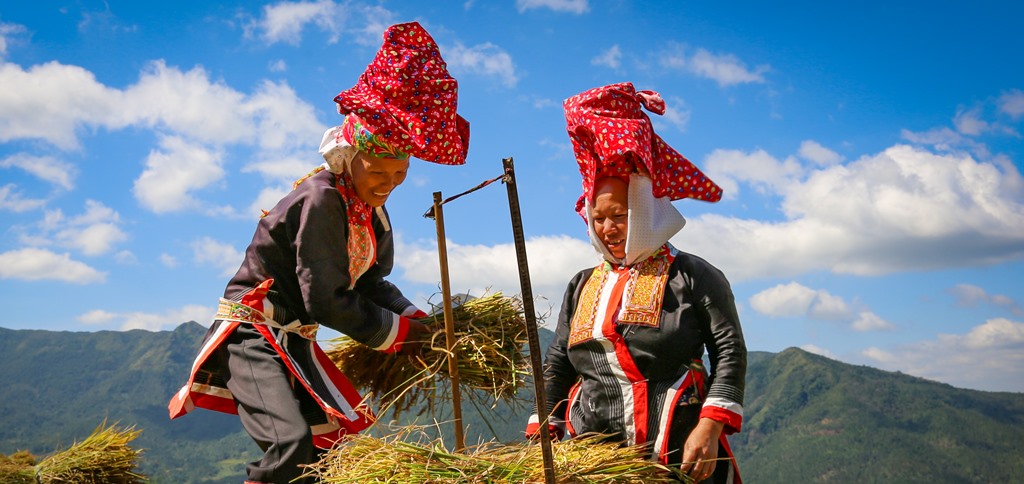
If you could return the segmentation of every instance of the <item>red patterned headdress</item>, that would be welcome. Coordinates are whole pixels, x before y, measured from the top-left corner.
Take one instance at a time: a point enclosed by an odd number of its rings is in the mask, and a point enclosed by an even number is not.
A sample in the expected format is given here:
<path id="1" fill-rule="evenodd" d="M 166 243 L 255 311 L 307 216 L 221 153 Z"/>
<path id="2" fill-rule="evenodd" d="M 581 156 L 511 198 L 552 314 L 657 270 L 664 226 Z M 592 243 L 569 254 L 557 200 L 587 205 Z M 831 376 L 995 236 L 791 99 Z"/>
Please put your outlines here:
<path id="1" fill-rule="evenodd" d="M 464 165 L 469 143 L 469 123 L 456 113 L 457 105 L 458 83 L 448 72 L 437 45 L 428 33 L 416 22 L 392 25 L 384 33 L 384 42 L 377 54 L 353 87 L 339 93 L 335 98 L 340 115 L 355 114 L 376 137 L 396 150 L 429 162 L 450 165 Z"/>
<path id="2" fill-rule="evenodd" d="M 583 180 L 583 196 L 578 203 L 577 210 L 581 209 L 583 200 L 593 200 L 594 181 L 605 176 L 618 176 L 627 179 L 633 171 L 650 173 L 654 198 L 668 197 L 672 200 L 691 198 L 711 202 L 720 201 L 722 189 L 709 179 L 692 163 L 664 142 L 653 130 L 650 119 L 642 108 L 660 115 L 665 112 L 665 103 L 659 94 L 653 91 L 636 91 L 633 85 L 627 82 L 594 88 L 564 100 L 567 128 Z M 642 163 L 644 167 L 636 167 L 635 163 Z"/>

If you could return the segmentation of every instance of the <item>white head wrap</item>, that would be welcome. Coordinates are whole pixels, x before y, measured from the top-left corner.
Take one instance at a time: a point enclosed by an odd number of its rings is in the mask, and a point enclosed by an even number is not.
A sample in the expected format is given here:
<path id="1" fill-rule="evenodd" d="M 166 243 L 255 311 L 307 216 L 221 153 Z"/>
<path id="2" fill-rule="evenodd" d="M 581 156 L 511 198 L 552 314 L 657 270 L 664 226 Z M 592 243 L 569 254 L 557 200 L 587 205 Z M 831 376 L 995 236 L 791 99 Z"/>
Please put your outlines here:
<path id="1" fill-rule="evenodd" d="M 329 129 L 325 132 L 321 142 L 319 151 L 325 160 L 325 167 L 327 170 L 337 174 L 347 172 L 351 162 L 358 152 L 358 148 L 347 142 L 342 134 L 342 126 L 336 126 Z"/>
<path id="2" fill-rule="evenodd" d="M 608 261 L 616 264 L 631 265 L 648 257 L 663 245 L 685 225 L 685 219 L 672 204 L 668 197 L 656 198 L 653 195 L 652 183 L 649 177 L 637 174 L 631 174 L 628 187 L 628 217 L 625 259 L 619 259 L 612 255 L 603 242 L 597 237 L 592 215 L 592 209 L 590 200 L 585 201 L 590 240 L 595 249 Z"/>

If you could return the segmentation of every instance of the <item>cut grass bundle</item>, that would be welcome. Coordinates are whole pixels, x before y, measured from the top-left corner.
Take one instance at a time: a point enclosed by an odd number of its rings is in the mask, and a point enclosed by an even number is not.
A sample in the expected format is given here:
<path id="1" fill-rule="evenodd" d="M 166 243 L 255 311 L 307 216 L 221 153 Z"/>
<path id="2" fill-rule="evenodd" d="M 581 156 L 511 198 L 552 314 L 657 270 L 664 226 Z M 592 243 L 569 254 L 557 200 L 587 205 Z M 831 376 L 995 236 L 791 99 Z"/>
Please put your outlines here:
<path id="1" fill-rule="evenodd" d="M 402 441 L 403 433 L 381 438 L 358 434 L 348 437 L 325 454 L 319 462 L 309 467 L 307 474 L 326 484 L 377 482 L 412 483 L 505 483 L 544 482 L 543 461 L 539 445 L 534 443 L 502 444 L 485 444 L 468 449 L 466 453 L 449 453 L 439 440 L 423 445 Z M 594 483 L 605 482 L 628 483 L 675 482 L 668 467 L 644 459 L 645 451 L 639 447 L 625 447 L 606 441 L 598 434 L 552 444 L 555 474 L 559 483 Z"/>
<path id="2" fill-rule="evenodd" d="M 7 484 L 35 484 L 35 457 L 27 451 L 22 450 L 8 456 L 0 453 L 0 482 Z"/>
<path id="3" fill-rule="evenodd" d="M 140 451 L 131 448 L 127 445 L 140 434 L 142 430 L 135 430 L 133 426 L 123 429 L 116 428 L 116 423 L 107 427 L 105 421 L 84 440 L 76 443 L 66 450 L 57 453 L 41 461 L 36 467 L 36 475 L 41 483 L 92 483 L 131 484 L 144 482 L 144 476 L 135 472 Z"/>
<path id="4" fill-rule="evenodd" d="M 486 394 L 494 402 L 501 400 L 510 401 L 529 374 L 529 363 L 524 353 L 527 337 L 521 301 L 514 297 L 507 297 L 498 292 L 470 300 L 452 309 L 456 340 L 453 350 L 457 356 L 460 389 L 470 390 L 463 393 L 468 398 Z M 443 313 L 423 322 L 436 330 L 422 355 L 414 357 L 378 352 L 345 336 L 330 341 L 336 344 L 325 352 L 355 386 L 371 393 L 371 398 L 377 399 L 384 413 L 389 407 L 397 412 L 422 403 L 431 408 L 438 393 L 438 377 L 450 381 Z"/>

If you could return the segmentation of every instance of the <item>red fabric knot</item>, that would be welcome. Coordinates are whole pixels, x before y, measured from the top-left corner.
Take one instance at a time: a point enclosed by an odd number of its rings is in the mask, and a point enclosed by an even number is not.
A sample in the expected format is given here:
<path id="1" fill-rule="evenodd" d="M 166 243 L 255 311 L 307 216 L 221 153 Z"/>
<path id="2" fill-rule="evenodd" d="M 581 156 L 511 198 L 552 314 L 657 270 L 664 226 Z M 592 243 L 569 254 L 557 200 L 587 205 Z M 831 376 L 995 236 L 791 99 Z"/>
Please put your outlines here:
<path id="1" fill-rule="evenodd" d="M 354 86 L 341 92 L 334 99 L 341 115 L 354 113 L 363 121 L 366 128 L 393 148 L 425 161 L 448 165 L 460 165 L 465 163 L 469 145 L 469 122 L 457 114 L 458 94 L 458 82 L 451 76 L 434 40 L 417 22 L 391 25 L 384 33 L 382 46 Z"/>
<path id="2" fill-rule="evenodd" d="M 647 110 L 659 115 L 663 115 L 666 110 L 666 104 L 660 94 L 654 91 L 648 90 L 640 90 L 642 91 L 637 91 L 636 96 L 640 102 Z"/>

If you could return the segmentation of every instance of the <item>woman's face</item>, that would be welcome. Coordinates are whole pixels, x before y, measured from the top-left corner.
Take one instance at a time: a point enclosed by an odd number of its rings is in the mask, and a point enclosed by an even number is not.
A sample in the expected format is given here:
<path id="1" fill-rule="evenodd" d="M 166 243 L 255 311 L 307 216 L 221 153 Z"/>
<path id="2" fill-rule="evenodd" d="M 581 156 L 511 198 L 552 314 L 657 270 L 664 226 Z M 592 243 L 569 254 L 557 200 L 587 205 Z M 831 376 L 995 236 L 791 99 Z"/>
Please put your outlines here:
<path id="1" fill-rule="evenodd" d="M 372 157 L 360 151 L 352 160 L 350 174 L 356 194 L 365 202 L 373 207 L 380 207 L 384 205 L 391 192 L 406 179 L 410 159 L 380 158 Z"/>
<path id="2" fill-rule="evenodd" d="M 626 243 L 628 228 L 628 184 L 619 178 L 609 177 L 598 180 L 595 184 L 594 204 L 592 208 L 592 218 L 596 235 L 614 257 L 621 259 L 625 257 Z"/>

